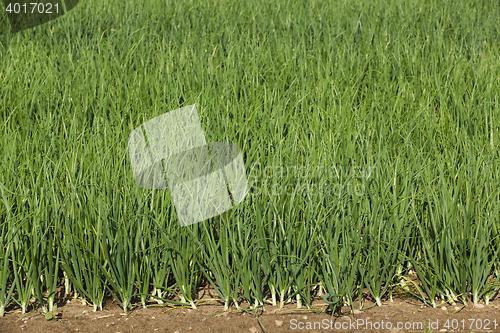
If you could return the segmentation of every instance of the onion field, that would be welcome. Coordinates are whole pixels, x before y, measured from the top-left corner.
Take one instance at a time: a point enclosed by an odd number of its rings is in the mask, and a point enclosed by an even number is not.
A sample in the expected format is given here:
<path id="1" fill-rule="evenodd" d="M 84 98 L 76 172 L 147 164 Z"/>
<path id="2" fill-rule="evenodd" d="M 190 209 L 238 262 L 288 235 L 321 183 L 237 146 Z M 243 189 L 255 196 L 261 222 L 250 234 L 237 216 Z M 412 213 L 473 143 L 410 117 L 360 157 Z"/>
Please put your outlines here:
<path id="1" fill-rule="evenodd" d="M 0 19 L 0 316 L 17 310 L 51 312 L 62 295 L 78 298 L 98 311 L 106 298 L 113 297 L 126 312 L 136 306 L 158 305 L 198 307 L 204 300 L 197 297 L 199 288 L 213 287 L 222 308 L 259 308 L 291 302 L 299 308 L 308 308 L 315 299 L 324 299 L 332 312 L 345 305 L 360 310 L 368 298 L 379 306 L 403 291 L 430 306 L 489 302 L 500 290 L 500 135 L 500 5 L 498 1 L 433 0 L 217 0 L 81 1 L 71 12 L 53 21 L 13 34 L 4 15 Z M 126 143 L 132 130 L 151 118 L 195 103 L 208 142 L 235 142 L 243 152 L 249 191 L 244 201 L 222 215 L 181 228 L 169 190 L 147 190 L 135 185 Z"/>

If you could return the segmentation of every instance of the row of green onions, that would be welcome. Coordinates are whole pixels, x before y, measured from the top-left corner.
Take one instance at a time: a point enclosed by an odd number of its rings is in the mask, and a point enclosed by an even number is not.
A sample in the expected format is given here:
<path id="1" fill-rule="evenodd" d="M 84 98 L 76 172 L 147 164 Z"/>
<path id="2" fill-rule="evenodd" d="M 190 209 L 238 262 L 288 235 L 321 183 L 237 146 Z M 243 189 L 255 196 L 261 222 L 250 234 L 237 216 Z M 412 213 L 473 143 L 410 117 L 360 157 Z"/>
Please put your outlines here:
<path id="1" fill-rule="evenodd" d="M 398 171 L 398 163 L 393 164 L 394 177 L 385 182 L 383 172 L 379 172 L 371 179 L 362 180 L 367 190 L 364 196 L 331 196 L 326 192 L 314 202 L 299 192 L 273 199 L 249 194 L 246 202 L 221 216 L 181 229 L 166 192 L 133 189 L 115 191 L 118 184 L 107 182 L 98 187 L 85 185 L 85 181 L 95 184 L 92 179 L 70 178 L 71 168 L 61 168 L 59 173 L 68 175 L 68 197 L 58 196 L 48 185 L 54 176 L 31 170 L 32 188 L 40 189 L 28 196 L 11 191 L 0 183 L 3 221 L 0 227 L 0 316 L 9 304 L 19 306 L 24 313 L 34 298 L 43 311 L 51 311 L 55 303 L 57 286 L 64 286 L 66 295 L 70 294 L 93 306 L 94 310 L 101 309 L 105 296 L 113 296 L 126 313 L 134 304 L 134 298 L 145 307 L 149 302 L 196 307 L 199 288 L 212 286 L 225 309 L 245 303 L 250 307 L 285 304 L 294 300 L 298 307 L 310 307 L 314 299 L 322 299 L 332 308 L 343 306 L 360 307 L 368 295 L 380 306 L 383 299 L 392 298 L 394 288 L 401 287 L 423 302 L 435 307 L 443 302 L 487 302 L 499 292 L 498 269 L 498 214 L 499 210 L 498 189 L 483 175 L 494 172 L 488 164 L 472 155 L 467 166 L 436 161 L 434 168 L 426 168 L 416 179 Z M 273 179 L 279 182 L 290 183 L 292 179 Z M 416 282 L 409 277 L 416 273 Z"/>

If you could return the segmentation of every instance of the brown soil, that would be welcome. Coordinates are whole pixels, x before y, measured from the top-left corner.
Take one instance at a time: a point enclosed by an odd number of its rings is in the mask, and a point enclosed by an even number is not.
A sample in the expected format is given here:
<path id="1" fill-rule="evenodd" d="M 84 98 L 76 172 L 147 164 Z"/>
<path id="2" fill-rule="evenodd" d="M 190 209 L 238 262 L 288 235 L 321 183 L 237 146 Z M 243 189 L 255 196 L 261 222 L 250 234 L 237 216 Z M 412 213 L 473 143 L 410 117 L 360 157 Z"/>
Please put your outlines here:
<path id="1" fill-rule="evenodd" d="M 293 302 L 285 305 L 282 309 L 265 304 L 265 311 L 247 311 L 231 309 L 225 312 L 222 305 L 216 300 L 200 303 L 197 309 L 182 307 L 175 308 L 165 305 L 151 305 L 145 308 L 138 304 L 126 314 L 114 301 L 108 300 L 102 311 L 93 312 L 92 308 L 82 304 L 80 300 L 60 300 L 57 318 L 47 320 L 39 311 L 34 310 L 24 315 L 19 311 L 11 307 L 5 317 L 0 318 L 0 332 L 96 332 L 100 333 L 109 332 L 117 333 L 136 332 L 170 332 L 174 333 L 203 332 L 267 332 L 271 333 L 292 332 L 472 332 L 500 332 L 500 300 L 496 299 L 488 305 L 479 304 L 474 307 L 470 305 L 464 308 L 460 305 L 441 304 L 438 308 L 427 307 L 417 300 L 397 298 L 392 302 L 386 300 L 380 308 L 365 300 L 363 307 L 368 309 L 361 311 L 350 312 L 348 307 L 344 307 L 341 313 L 332 314 L 327 312 L 327 304 L 320 300 L 314 301 L 311 309 L 297 309 Z M 359 303 L 355 302 L 355 307 L 359 307 Z"/>

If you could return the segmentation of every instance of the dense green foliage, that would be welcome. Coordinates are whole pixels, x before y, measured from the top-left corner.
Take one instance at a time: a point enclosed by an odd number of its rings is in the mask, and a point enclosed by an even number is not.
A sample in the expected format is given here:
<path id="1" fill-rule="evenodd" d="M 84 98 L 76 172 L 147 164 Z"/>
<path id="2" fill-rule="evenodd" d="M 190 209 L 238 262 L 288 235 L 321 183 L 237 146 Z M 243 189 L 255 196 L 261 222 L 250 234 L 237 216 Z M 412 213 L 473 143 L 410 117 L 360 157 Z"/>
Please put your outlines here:
<path id="1" fill-rule="evenodd" d="M 335 307 L 344 302 L 354 307 L 364 289 L 379 303 L 399 284 L 435 307 L 437 297 L 449 302 L 488 301 L 498 290 L 499 163 L 500 9 L 498 1 L 417 0 L 339 1 L 328 0 L 102 1 L 84 0 L 68 14 L 47 24 L 11 35 L 3 18 L 0 53 L 0 316 L 11 301 L 26 309 L 32 295 L 47 312 L 53 305 L 55 287 L 62 284 L 98 308 L 106 294 L 113 295 L 127 311 L 137 296 L 143 304 L 151 300 L 196 304 L 193 292 L 203 283 L 212 283 L 225 305 L 246 301 L 253 306 L 291 299 L 307 305 L 325 289 L 325 300 Z M 128 133 L 145 121 L 170 110 L 196 103 L 207 141 L 233 141 L 242 148 L 251 189 L 245 201 L 224 215 L 181 229 L 168 191 L 139 189 L 134 183 L 127 147 Z M 413 271 L 418 275 L 419 284 L 408 282 Z"/>

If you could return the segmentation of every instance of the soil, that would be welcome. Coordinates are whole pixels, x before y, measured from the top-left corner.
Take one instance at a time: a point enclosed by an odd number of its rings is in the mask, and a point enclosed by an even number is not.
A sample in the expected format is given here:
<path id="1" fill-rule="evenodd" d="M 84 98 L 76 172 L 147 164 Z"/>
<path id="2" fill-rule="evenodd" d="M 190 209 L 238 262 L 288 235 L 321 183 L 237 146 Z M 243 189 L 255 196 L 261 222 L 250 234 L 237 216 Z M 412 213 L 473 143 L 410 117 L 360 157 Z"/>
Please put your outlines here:
<path id="1" fill-rule="evenodd" d="M 18 309 L 11 306 L 5 316 L 0 319 L 0 332 L 82 332 L 114 333 L 141 332 L 166 332 L 177 333 L 200 332 L 244 332 L 248 333 L 265 332 L 273 333 L 290 332 L 431 332 L 500 332 L 500 300 L 495 299 L 488 305 L 480 304 L 463 307 L 460 302 L 455 305 L 441 304 L 436 308 L 426 306 L 416 299 L 395 298 L 393 302 L 385 300 L 380 308 L 367 300 L 362 304 L 366 310 L 351 312 L 349 308 L 345 307 L 333 314 L 329 312 L 327 304 L 321 300 L 314 301 L 310 310 L 305 307 L 298 309 L 293 301 L 281 308 L 265 304 L 265 311 L 243 310 L 230 309 L 226 312 L 219 301 L 213 300 L 198 304 L 197 309 L 155 304 L 151 304 L 145 309 L 140 304 L 136 305 L 125 314 L 116 302 L 108 299 L 102 310 L 94 312 L 92 307 L 85 305 L 78 299 L 60 299 L 57 310 L 58 314 L 55 318 L 49 320 L 36 308 L 23 315 Z M 359 302 L 355 302 L 355 308 L 359 307 Z"/>

